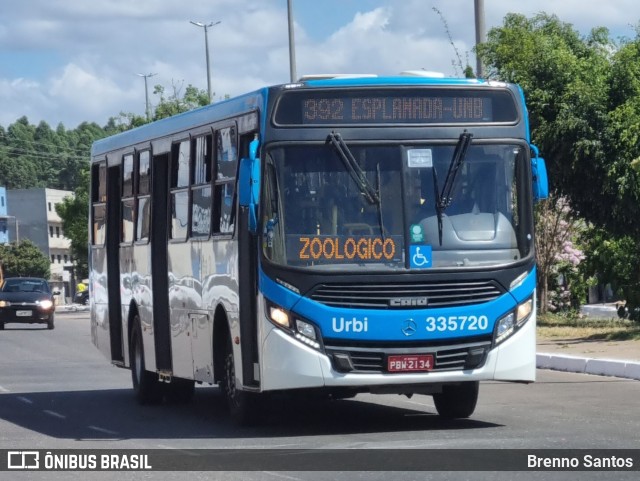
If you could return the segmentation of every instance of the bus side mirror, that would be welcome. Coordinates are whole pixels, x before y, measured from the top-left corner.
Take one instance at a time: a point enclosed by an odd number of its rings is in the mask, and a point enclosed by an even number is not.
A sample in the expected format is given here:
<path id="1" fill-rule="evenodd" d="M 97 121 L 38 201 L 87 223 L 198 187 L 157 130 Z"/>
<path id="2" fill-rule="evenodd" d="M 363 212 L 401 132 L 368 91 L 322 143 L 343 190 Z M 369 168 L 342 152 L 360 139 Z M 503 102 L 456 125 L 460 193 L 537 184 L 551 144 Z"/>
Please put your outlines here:
<path id="1" fill-rule="evenodd" d="M 543 158 L 539 157 L 539 152 L 536 146 L 530 145 L 533 154 L 531 160 L 532 166 L 533 188 L 533 196 L 535 201 L 547 199 L 549 194 L 546 164 Z"/>
<path id="2" fill-rule="evenodd" d="M 257 207 L 259 200 L 260 172 L 260 160 L 257 156 L 259 142 L 257 138 L 249 144 L 249 158 L 245 158 L 241 159 L 238 183 L 239 199 L 240 206 L 248 208 L 248 225 L 250 232 L 255 234 L 257 230 Z"/>

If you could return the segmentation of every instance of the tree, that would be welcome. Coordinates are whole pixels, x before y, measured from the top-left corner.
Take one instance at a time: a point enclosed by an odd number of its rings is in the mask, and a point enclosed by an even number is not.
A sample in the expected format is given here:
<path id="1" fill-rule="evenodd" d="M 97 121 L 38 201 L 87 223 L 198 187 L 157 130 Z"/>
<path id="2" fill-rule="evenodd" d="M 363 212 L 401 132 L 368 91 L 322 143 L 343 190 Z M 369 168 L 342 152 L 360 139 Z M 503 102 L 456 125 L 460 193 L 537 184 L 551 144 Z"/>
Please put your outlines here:
<path id="1" fill-rule="evenodd" d="M 13 243 L 4 245 L 0 245 L 0 262 L 4 271 L 4 277 L 37 277 L 47 279 L 50 277 L 50 260 L 34 243 L 29 240 L 23 240 L 18 243 Z"/>
<path id="2" fill-rule="evenodd" d="M 160 96 L 160 102 L 156 108 L 154 113 L 153 120 L 157 120 L 168 117 L 194 109 L 198 107 L 204 106 L 209 103 L 208 94 L 206 91 L 198 89 L 190 84 L 186 87 L 184 96 L 180 97 L 182 87 L 173 82 L 171 95 L 165 98 L 165 91 L 164 87 L 160 85 L 156 85 L 154 89 L 154 94 Z"/>
<path id="3" fill-rule="evenodd" d="M 175 80 L 171 86 L 172 93 L 166 97 L 165 91 L 165 87 L 157 84 L 154 88 L 153 94 L 159 96 L 160 100 L 155 109 L 151 120 L 147 120 L 144 116 L 128 112 L 120 112 L 118 117 L 110 119 L 105 129 L 108 135 L 132 129 L 143 125 L 151 121 L 155 121 L 191 110 L 209 104 L 207 91 L 198 89 L 190 84 L 186 87 L 184 94 L 181 97 L 182 86 L 175 83 Z"/>
<path id="4" fill-rule="evenodd" d="M 594 29 L 589 36 L 583 38 L 569 25 L 552 16 L 543 13 L 528 19 L 521 15 L 513 14 L 507 15 L 503 26 L 489 30 L 487 42 L 476 48 L 487 68 L 490 76 L 521 85 L 527 98 L 533 139 L 545 156 L 553 189 L 568 197 L 577 213 L 598 225 L 604 225 L 611 220 L 612 209 L 618 211 L 623 207 L 616 204 L 609 182 L 608 170 L 611 158 L 607 137 L 611 51 L 616 47 L 609 38 L 606 29 Z"/>
<path id="5" fill-rule="evenodd" d="M 552 279 L 560 274 L 569 279 L 574 271 L 577 275 L 577 267 L 584 258 L 582 251 L 576 247 L 576 241 L 580 237 L 582 222 L 573 215 L 568 199 L 552 193 L 547 199 L 539 203 L 536 210 L 536 242 L 539 306 L 540 312 L 545 314 L 552 303 L 549 295 Z M 567 292 L 571 298 L 570 286 L 565 286 Z M 567 299 L 570 304 L 571 299 Z"/>
<path id="6" fill-rule="evenodd" d="M 78 175 L 82 164 L 87 164 L 89 159 L 91 144 L 97 139 L 107 135 L 106 131 L 94 123 L 82 123 L 76 129 L 67 131 L 61 123 L 54 132 L 46 122 L 41 122 L 36 126 L 31 125 L 25 116 L 9 126 L 7 130 L 0 129 L 0 177 L 2 185 L 10 189 L 50 188 L 66 190 L 74 190 L 79 182 Z"/>
<path id="7" fill-rule="evenodd" d="M 62 220 L 62 227 L 66 237 L 71 240 L 70 250 L 72 255 L 75 259 L 76 274 L 80 280 L 88 277 L 88 230 L 89 196 L 89 166 L 85 164 L 79 173 L 80 181 L 78 186 L 75 191 L 75 195 L 64 198 L 62 202 L 56 205 L 56 211 Z"/>
<path id="8" fill-rule="evenodd" d="M 607 232 L 601 229 L 594 229 L 588 233 L 585 252 L 586 256 L 585 271 L 599 273 L 600 277 L 612 286 L 615 295 L 625 300 L 631 319 L 640 320 L 640 314 L 636 308 L 640 305 L 640 271 L 638 267 L 640 263 L 640 243 L 630 236 L 613 237 Z"/>
<path id="9" fill-rule="evenodd" d="M 477 47 L 477 52 L 487 66 L 492 77 L 520 84 L 527 98 L 533 141 L 538 144 L 547 160 L 551 182 L 555 190 L 569 199 L 575 212 L 596 229 L 588 250 L 587 275 L 598 275 L 600 281 L 616 283 L 633 311 L 640 303 L 640 275 L 630 271 L 628 266 L 637 266 L 637 256 L 640 251 L 640 73 L 640 29 L 635 39 L 614 42 L 605 28 L 595 28 L 584 38 L 569 25 L 552 16 L 542 13 L 528 19 L 521 15 L 508 14 L 502 27 L 491 29 L 486 43 Z"/>

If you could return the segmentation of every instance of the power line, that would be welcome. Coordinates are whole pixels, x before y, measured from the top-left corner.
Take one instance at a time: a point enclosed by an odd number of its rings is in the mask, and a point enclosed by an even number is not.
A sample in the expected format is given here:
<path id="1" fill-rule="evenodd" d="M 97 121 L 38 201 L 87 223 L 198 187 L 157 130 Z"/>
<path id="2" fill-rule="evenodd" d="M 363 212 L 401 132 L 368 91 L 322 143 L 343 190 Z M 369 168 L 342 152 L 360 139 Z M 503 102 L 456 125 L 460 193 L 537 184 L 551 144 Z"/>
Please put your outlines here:
<path id="1" fill-rule="evenodd" d="M 16 147 L 6 146 L 7 152 L 19 155 L 29 156 L 39 158 L 45 158 L 49 159 L 53 158 L 58 159 L 89 160 L 90 155 L 84 156 L 70 155 L 62 153 L 49 153 L 33 151 L 24 150 Z"/>
<path id="2" fill-rule="evenodd" d="M 90 153 L 90 148 L 86 149 L 71 147 L 66 147 L 41 141 L 29 140 L 24 140 L 14 139 L 10 138 L 5 135 L 0 135 L 0 139 L 5 139 L 10 142 L 17 142 L 25 144 L 31 144 L 37 146 L 42 146 L 54 148 L 58 150 L 63 150 L 74 151 L 82 154 L 86 153 L 88 156 Z"/>

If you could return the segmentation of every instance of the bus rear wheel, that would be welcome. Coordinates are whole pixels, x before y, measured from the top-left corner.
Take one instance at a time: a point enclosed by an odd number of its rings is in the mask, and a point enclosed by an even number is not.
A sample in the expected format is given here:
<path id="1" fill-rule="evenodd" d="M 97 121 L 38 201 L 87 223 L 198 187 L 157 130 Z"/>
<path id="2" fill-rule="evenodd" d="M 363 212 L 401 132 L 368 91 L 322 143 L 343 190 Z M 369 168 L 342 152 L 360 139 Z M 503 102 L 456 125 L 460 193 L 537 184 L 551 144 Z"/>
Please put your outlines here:
<path id="1" fill-rule="evenodd" d="M 258 394 L 240 390 L 236 384 L 235 365 L 232 346 L 229 338 L 224 353 L 224 361 L 222 379 L 220 385 L 226 400 L 231 419 L 238 425 L 251 425 L 256 423 L 259 417 L 258 412 L 259 405 L 258 400 Z"/>
<path id="2" fill-rule="evenodd" d="M 133 389 L 138 403 L 143 404 L 155 404 L 160 402 L 163 396 L 162 387 L 158 379 L 156 374 L 146 370 L 144 359 L 144 348 L 142 338 L 142 334 L 139 315 L 136 315 L 133 320 L 134 324 L 131 335 L 130 348 L 130 357 Z"/>
<path id="3" fill-rule="evenodd" d="M 477 402 L 479 391 L 479 381 L 470 381 L 457 384 L 443 386 L 442 393 L 433 395 L 434 403 L 438 413 L 441 418 L 446 419 L 469 418 L 474 412 Z"/>

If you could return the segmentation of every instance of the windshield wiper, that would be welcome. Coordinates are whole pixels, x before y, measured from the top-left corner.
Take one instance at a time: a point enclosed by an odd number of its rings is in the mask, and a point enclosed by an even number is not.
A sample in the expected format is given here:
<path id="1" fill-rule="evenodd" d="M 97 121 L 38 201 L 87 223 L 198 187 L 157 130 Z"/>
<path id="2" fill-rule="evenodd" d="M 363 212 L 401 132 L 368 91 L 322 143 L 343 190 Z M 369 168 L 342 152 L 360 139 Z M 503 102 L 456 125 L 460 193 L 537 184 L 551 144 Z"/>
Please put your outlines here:
<path id="1" fill-rule="evenodd" d="M 334 148 L 343 162 L 347 170 L 360 190 L 362 194 L 371 205 L 380 203 L 379 194 L 369 182 L 366 177 L 365 173 L 355 159 L 353 155 L 339 133 L 331 132 L 328 136 L 327 140 Z"/>
<path id="2" fill-rule="evenodd" d="M 442 224 L 442 215 L 444 211 L 452 202 L 452 191 L 458 171 L 464 160 L 473 135 L 465 130 L 460 136 L 452 157 L 442 191 L 439 191 L 437 175 L 435 167 L 432 169 L 434 184 L 434 191 L 436 195 L 436 209 L 438 224 L 439 242 L 442 246 L 443 225 Z"/>

